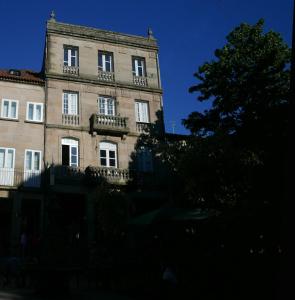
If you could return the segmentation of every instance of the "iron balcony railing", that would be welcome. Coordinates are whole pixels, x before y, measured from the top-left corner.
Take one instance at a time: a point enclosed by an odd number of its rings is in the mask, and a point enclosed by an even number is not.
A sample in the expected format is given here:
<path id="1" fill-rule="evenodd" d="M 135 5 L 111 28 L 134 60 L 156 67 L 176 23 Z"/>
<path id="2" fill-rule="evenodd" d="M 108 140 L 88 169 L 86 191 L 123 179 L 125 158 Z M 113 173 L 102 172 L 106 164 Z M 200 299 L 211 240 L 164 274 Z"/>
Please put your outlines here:
<path id="1" fill-rule="evenodd" d="M 114 116 L 109 115 L 93 114 L 90 119 L 90 126 L 92 133 L 93 131 L 102 132 L 109 132 L 113 133 L 126 134 L 129 132 L 128 123 L 128 118 L 126 117 Z"/>
<path id="2" fill-rule="evenodd" d="M 42 174 L 40 170 L 27 170 L 11 168 L 0 168 L 0 186 L 5 187 L 32 187 L 37 188 L 41 186 L 41 182 Z"/>

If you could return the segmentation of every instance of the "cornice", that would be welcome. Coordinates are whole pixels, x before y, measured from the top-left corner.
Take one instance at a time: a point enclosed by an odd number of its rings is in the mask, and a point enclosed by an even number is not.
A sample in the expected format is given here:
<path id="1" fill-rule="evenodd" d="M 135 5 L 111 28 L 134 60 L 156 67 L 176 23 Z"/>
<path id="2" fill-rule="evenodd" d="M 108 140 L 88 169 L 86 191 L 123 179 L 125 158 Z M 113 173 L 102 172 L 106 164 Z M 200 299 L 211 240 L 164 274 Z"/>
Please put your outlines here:
<path id="1" fill-rule="evenodd" d="M 108 82 L 100 81 L 97 79 L 93 79 L 82 77 L 65 75 L 52 73 L 47 73 L 45 76 L 45 80 L 50 79 L 60 80 L 65 81 L 69 81 L 73 82 L 89 84 L 103 86 L 107 86 L 117 88 L 122 88 L 131 90 L 142 91 L 160 94 L 162 95 L 163 93 L 162 89 L 155 88 L 149 87 L 145 87 L 127 84 L 125 82 L 124 84 L 119 82 Z"/>
<path id="2" fill-rule="evenodd" d="M 30 85 L 39 86 L 43 86 L 44 88 L 45 84 L 45 80 L 44 82 L 41 82 L 37 80 L 36 81 L 32 80 L 25 79 L 19 78 L 12 78 L 4 77 L 0 76 L 0 81 L 6 81 L 16 83 L 26 84 Z"/>
<path id="3" fill-rule="evenodd" d="M 132 35 L 126 34 L 105 30 L 88 27 L 63 23 L 52 21 L 47 21 L 47 33 L 51 33 L 61 35 L 76 37 L 83 39 L 88 39 L 106 42 L 109 42 L 115 44 L 119 44 L 153 50 L 158 51 L 157 40 L 154 38 L 148 38 L 141 36 Z"/>

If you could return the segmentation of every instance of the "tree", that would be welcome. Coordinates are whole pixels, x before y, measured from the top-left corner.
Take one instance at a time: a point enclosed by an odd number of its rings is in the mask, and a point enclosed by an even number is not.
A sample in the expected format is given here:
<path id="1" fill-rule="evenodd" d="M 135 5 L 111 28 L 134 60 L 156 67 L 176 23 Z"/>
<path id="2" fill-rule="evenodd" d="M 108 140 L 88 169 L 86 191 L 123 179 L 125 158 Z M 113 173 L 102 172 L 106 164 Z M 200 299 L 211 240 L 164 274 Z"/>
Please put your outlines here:
<path id="1" fill-rule="evenodd" d="M 187 177 L 193 186 L 188 189 L 197 203 L 199 200 L 215 203 L 220 202 L 235 204 L 245 202 L 259 205 L 263 202 L 275 202 L 283 196 L 284 177 L 283 162 L 287 139 L 287 118 L 290 76 L 290 49 L 283 41 L 279 34 L 272 31 L 264 33 L 263 28 L 264 21 L 260 20 L 254 25 L 242 24 L 233 30 L 227 37 L 227 42 L 224 47 L 215 51 L 215 60 L 203 64 L 194 75 L 198 79 L 198 83 L 189 89 L 190 93 L 199 92 L 198 101 L 212 101 L 212 108 L 203 112 L 192 112 L 183 123 L 192 133 L 195 139 L 182 161 L 182 173 L 186 172 Z"/>

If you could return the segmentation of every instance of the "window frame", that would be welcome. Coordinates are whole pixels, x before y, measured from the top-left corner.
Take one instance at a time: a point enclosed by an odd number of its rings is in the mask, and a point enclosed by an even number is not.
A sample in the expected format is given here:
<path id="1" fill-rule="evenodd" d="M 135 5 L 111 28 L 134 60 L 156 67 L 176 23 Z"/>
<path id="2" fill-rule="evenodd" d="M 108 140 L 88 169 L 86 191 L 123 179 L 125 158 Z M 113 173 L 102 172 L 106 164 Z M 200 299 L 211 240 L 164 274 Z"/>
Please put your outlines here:
<path id="1" fill-rule="evenodd" d="M 65 137 L 61 139 L 61 159 L 62 157 L 62 146 L 64 145 L 69 146 L 69 167 L 79 167 L 79 140 L 75 138 L 67 137 Z M 76 153 L 77 158 L 77 162 L 75 165 L 71 165 L 73 164 L 72 159 L 72 148 L 76 148 L 77 150 L 77 155 Z"/>
<path id="2" fill-rule="evenodd" d="M 18 113 L 19 105 L 19 101 L 17 100 L 4 98 L 2 99 L 1 108 L 1 118 L 16 120 L 18 119 Z M 16 110 L 15 117 L 11 117 L 10 115 L 11 109 L 11 103 L 14 103 L 12 102 L 16 103 Z M 7 102 L 9 103 L 8 108 L 8 112 L 7 110 L 8 116 L 4 116 L 4 103 Z"/>
<path id="3" fill-rule="evenodd" d="M 79 94 L 78 92 L 70 91 L 63 91 L 62 98 L 62 114 L 65 115 L 73 115 L 78 116 L 79 114 Z M 72 114 L 74 113 L 70 113 L 69 112 L 71 106 L 71 112 L 72 112 L 72 103 L 70 105 L 69 96 L 70 95 L 76 95 L 76 113 Z M 67 102 L 67 114 L 65 111 L 65 94 L 69 95 L 68 96 Z M 72 97 L 71 100 L 72 101 Z"/>
<path id="4" fill-rule="evenodd" d="M 63 48 L 64 52 L 63 61 L 63 66 L 75 67 L 79 67 L 79 47 L 70 45 L 64 45 Z M 72 65 L 72 57 L 76 57 L 75 58 L 75 65 Z M 67 53 L 67 62 L 65 59 L 65 53 Z M 75 51 L 75 55 L 73 56 L 72 53 L 73 49 Z"/>
<path id="5" fill-rule="evenodd" d="M 132 57 L 132 73 L 134 76 L 141 77 L 147 77 L 146 66 L 146 61 L 145 57 L 133 56 Z M 142 69 L 142 75 L 139 75 L 139 67 L 143 68 Z M 142 64 L 140 67 L 138 63 L 139 61 L 143 63 Z"/>
<path id="6" fill-rule="evenodd" d="M 101 167 L 110 168 L 114 168 L 114 169 L 118 168 L 118 147 L 117 143 L 106 141 L 101 141 L 99 144 L 99 162 Z M 115 160 L 115 166 L 110 166 L 110 160 L 113 159 Z M 101 156 L 101 150 L 105 150 L 106 152 L 106 156 L 104 157 Z M 110 151 L 113 151 L 115 154 L 115 158 L 111 158 L 110 155 Z M 106 159 L 106 165 L 103 165 L 101 162 L 102 157 L 103 158 Z"/>
<path id="7" fill-rule="evenodd" d="M 144 123 L 149 124 L 150 122 L 150 114 L 149 105 L 149 101 L 140 100 L 136 99 L 135 102 L 135 119 L 137 123 Z M 137 107 L 137 103 L 142 105 L 145 104 L 146 106 L 146 117 L 147 121 L 141 119 L 144 113 L 142 111 L 138 111 Z"/>
<path id="8" fill-rule="evenodd" d="M 31 102 L 27 102 L 27 106 L 26 119 L 28 121 L 40 123 L 43 122 L 43 111 L 44 107 L 43 103 Z M 35 118 L 36 110 L 36 106 L 37 106 L 40 105 L 41 107 L 41 116 L 40 120 L 36 120 Z M 29 106 L 30 104 L 33 105 L 33 119 L 29 119 Z"/>
<path id="9" fill-rule="evenodd" d="M 113 97 L 109 96 L 99 95 L 97 102 L 98 112 L 99 115 L 111 116 L 115 116 L 116 114 L 116 99 Z M 112 105 L 113 109 L 112 114 L 109 114 L 109 103 L 110 101 L 114 103 Z M 102 106 L 101 107 L 101 102 L 102 98 L 104 101 L 104 109 L 103 107 L 104 112 L 102 114 L 101 110 Z"/>
<path id="10" fill-rule="evenodd" d="M 104 72 L 108 72 L 113 73 L 114 71 L 114 57 L 113 52 L 105 51 L 98 50 L 98 70 Z M 110 71 L 107 71 L 106 64 L 106 62 L 109 62 L 106 59 L 106 55 L 109 55 L 110 57 L 110 62 L 109 60 L 110 66 Z M 102 65 L 100 67 L 100 54 L 101 56 Z"/>
<path id="11" fill-rule="evenodd" d="M 41 172 L 41 166 L 42 156 L 42 152 L 41 150 L 25 149 L 24 164 L 24 170 L 26 171 L 37 172 Z M 31 165 L 30 167 L 32 168 L 28 169 L 26 168 L 27 160 L 26 162 L 27 157 L 27 153 L 29 152 L 32 152 L 32 158 Z M 38 170 L 35 170 L 34 167 L 34 154 L 37 153 L 39 154 L 39 163 Z M 32 167 L 33 165 L 33 169 Z"/>
<path id="12" fill-rule="evenodd" d="M 0 150 L 4 150 L 4 157 L 3 164 L 4 164 L 2 168 L 0 165 L 0 169 L 14 169 L 15 167 L 15 155 L 16 151 L 15 148 L 5 147 L 0 147 Z M 6 167 L 6 159 L 5 159 L 7 156 L 7 154 L 10 149 L 11 151 L 12 149 L 13 153 L 12 168 L 8 167 Z"/>

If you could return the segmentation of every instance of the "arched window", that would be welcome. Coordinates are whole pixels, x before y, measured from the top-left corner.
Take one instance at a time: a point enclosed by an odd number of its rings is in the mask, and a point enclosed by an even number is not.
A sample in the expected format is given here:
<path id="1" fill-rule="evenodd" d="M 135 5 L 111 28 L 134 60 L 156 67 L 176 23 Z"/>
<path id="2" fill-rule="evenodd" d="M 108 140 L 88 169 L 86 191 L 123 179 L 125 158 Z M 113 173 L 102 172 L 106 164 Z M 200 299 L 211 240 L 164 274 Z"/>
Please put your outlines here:
<path id="1" fill-rule="evenodd" d="M 100 145 L 100 165 L 106 167 L 113 167 L 117 168 L 117 145 L 113 143 L 107 142 L 101 142 Z"/>
<path id="2" fill-rule="evenodd" d="M 70 138 L 63 138 L 62 141 L 62 165 L 66 166 L 77 167 L 78 167 L 78 159 L 79 149 L 78 140 Z"/>

